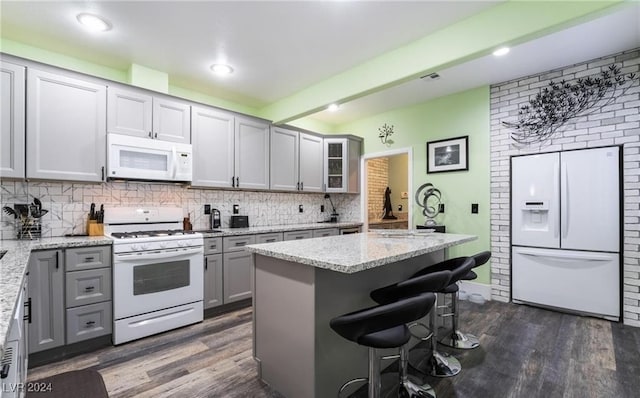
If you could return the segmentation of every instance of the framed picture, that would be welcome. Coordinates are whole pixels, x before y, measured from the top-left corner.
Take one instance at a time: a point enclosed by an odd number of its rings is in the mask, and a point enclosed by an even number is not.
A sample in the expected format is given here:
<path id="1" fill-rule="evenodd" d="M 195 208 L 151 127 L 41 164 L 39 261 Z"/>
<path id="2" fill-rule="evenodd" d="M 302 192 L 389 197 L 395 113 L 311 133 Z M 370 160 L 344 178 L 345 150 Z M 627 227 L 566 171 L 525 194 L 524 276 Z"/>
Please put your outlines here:
<path id="1" fill-rule="evenodd" d="M 427 142 L 427 173 L 447 172 L 452 171 L 468 170 L 468 136 L 447 139 Z"/>

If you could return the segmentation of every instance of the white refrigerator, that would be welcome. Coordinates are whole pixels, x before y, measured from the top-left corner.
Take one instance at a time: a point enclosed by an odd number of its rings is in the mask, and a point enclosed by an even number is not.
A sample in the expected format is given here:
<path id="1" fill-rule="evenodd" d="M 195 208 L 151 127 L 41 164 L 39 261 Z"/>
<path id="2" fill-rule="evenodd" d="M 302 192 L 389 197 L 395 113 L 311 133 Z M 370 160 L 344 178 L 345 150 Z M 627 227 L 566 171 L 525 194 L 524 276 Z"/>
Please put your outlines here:
<path id="1" fill-rule="evenodd" d="M 518 303 L 527 303 L 617 320 L 620 316 L 620 174 L 619 147 L 600 148 L 512 157 L 511 163 L 512 259 L 512 300 Z"/>

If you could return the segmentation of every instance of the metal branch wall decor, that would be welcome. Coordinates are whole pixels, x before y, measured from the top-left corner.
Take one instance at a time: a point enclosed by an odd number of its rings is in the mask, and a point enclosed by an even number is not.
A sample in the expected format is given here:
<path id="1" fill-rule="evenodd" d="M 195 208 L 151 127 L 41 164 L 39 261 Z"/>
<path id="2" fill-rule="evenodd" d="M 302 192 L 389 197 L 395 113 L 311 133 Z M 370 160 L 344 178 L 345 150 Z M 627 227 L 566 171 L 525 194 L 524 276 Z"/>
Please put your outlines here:
<path id="1" fill-rule="evenodd" d="M 552 81 L 530 102 L 519 109 L 517 122 L 502 121 L 505 127 L 515 130 L 510 134 L 517 146 L 527 146 L 533 144 L 543 144 L 549 141 L 559 128 L 573 118 L 586 115 L 611 103 L 618 97 L 622 95 L 638 81 L 634 73 L 623 75 L 619 66 L 612 65 L 594 77 L 579 78 L 572 82 L 567 82 L 563 80 L 558 83 Z"/>
<path id="2" fill-rule="evenodd" d="M 386 145 L 390 145 L 393 144 L 393 140 L 389 139 L 389 138 L 393 133 L 394 135 L 394 126 L 389 126 L 385 123 L 383 126 L 378 129 L 379 131 L 379 139 L 380 137 L 382 143 Z"/>

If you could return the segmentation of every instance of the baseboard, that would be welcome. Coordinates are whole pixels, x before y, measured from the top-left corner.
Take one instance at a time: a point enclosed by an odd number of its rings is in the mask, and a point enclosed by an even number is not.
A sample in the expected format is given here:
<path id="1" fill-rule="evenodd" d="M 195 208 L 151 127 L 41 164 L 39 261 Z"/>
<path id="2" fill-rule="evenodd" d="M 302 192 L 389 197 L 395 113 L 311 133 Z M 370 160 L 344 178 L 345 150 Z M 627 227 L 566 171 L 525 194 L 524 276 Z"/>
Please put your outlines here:
<path id="1" fill-rule="evenodd" d="M 491 286 L 483 284 L 467 281 L 459 281 L 459 287 L 460 291 L 465 291 L 469 295 L 476 293 L 481 295 L 486 301 L 491 301 Z"/>

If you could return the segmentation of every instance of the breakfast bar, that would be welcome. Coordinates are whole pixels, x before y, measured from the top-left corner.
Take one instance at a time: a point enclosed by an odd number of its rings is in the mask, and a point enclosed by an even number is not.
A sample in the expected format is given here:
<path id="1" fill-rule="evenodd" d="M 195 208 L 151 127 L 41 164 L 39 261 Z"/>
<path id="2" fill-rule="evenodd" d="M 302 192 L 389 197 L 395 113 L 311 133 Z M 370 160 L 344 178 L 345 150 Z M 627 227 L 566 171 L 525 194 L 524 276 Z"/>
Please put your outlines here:
<path id="1" fill-rule="evenodd" d="M 333 317 L 376 304 L 369 297 L 369 291 L 405 279 L 420 269 L 444 260 L 444 249 L 477 239 L 472 235 L 446 234 L 412 231 L 389 231 L 375 232 L 246 246 L 254 255 L 253 294 L 254 324 L 254 353 L 261 379 L 286 397 L 335 397 L 339 388 L 348 379 L 367 376 L 367 349 L 344 340 L 330 329 L 329 322 Z"/>

